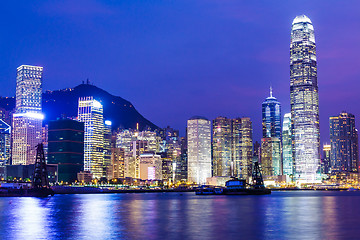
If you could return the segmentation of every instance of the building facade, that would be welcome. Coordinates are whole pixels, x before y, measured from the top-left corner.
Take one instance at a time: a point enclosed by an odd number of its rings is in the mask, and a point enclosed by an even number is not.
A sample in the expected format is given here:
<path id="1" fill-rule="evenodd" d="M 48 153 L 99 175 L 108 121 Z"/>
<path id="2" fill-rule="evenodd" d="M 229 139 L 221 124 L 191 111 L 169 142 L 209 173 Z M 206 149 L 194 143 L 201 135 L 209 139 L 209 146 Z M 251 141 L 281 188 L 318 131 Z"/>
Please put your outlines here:
<path id="1" fill-rule="evenodd" d="M 265 101 L 262 104 L 262 122 L 263 138 L 267 138 L 274 137 L 281 139 L 281 105 L 279 101 L 272 95 L 272 88 L 270 88 L 270 97 L 267 97 Z"/>
<path id="2" fill-rule="evenodd" d="M 315 182 L 320 179 L 317 173 L 320 161 L 320 143 L 319 120 L 319 107 L 318 94 L 317 71 L 316 46 L 315 41 L 314 28 L 310 19 L 305 14 L 297 17 L 293 20 L 291 33 L 290 54 L 290 88 L 291 110 L 292 132 L 293 151 L 294 163 L 294 179 L 303 182 Z"/>
<path id="3" fill-rule="evenodd" d="M 14 115 L 13 113 L 12 130 L 13 130 L 12 137 L 12 164 L 17 165 L 26 165 L 35 163 L 36 153 L 36 145 L 42 142 L 42 122 L 44 118 L 42 112 L 42 78 L 43 68 L 38 66 L 21 65 L 17 69 L 16 92 L 16 107 Z"/>
<path id="4" fill-rule="evenodd" d="M 69 119 L 58 119 L 60 120 L 51 121 L 49 122 L 48 133 L 48 164 L 56 164 L 58 169 L 58 181 L 71 183 L 77 180 L 77 173 L 83 171 L 84 165 L 84 123 Z"/>
<path id="5" fill-rule="evenodd" d="M 155 154 L 155 153 L 148 152 L 140 155 L 139 178 L 143 180 L 162 180 L 162 161 L 160 155 Z"/>
<path id="6" fill-rule="evenodd" d="M 263 172 L 263 175 L 269 177 L 282 175 L 282 168 L 281 159 L 280 144 L 281 144 L 279 139 L 275 137 L 271 138 L 262 138 L 261 147 L 261 151 L 260 149 L 261 154 L 260 161 Z"/>
<path id="7" fill-rule="evenodd" d="M 331 157 L 330 159 L 331 151 L 331 145 L 329 144 L 324 144 L 323 147 L 323 153 L 321 163 L 321 173 L 324 174 L 330 174 L 331 172 Z"/>
<path id="8" fill-rule="evenodd" d="M 213 130 L 212 153 L 212 164 L 213 172 L 212 176 L 232 176 L 233 165 L 232 156 L 232 120 L 225 117 L 218 117 L 213 120 Z"/>
<path id="9" fill-rule="evenodd" d="M 284 116 L 282 128 L 282 155 L 283 169 L 283 173 L 284 175 L 293 176 L 293 157 L 292 142 L 291 121 L 291 113 L 286 113 Z"/>
<path id="10" fill-rule="evenodd" d="M 187 137 L 188 159 L 188 181 L 193 182 L 199 184 L 205 184 L 207 178 L 212 176 L 211 163 L 211 122 L 205 118 L 201 117 L 193 117 L 187 121 Z"/>
<path id="11" fill-rule="evenodd" d="M 330 136 L 331 152 L 330 156 L 331 168 L 331 172 L 358 172 L 358 135 L 357 130 L 355 127 L 355 116 L 352 114 L 343 112 L 338 116 L 330 117 Z"/>
<path id="12" fill-rule="evenodd" d="M 252 174 L 252 163 L 253 153 L 252 126 L 252 122 L 250 118 L 244 117 L 245 118 L 240 118 L 240 143 L 239 147 L 240 151 L 240 159 L 239 161 L 235 161 L 235 166 L 234 170 L 235 170 L 234 176 L 239 178 L 248 179 Z"/>
<path id="13" fill-rule="evenodd" d="M 85 97 L 79 99 L 78 110 L 78 119 L 80 122 L 84 122 L 85 137 L 84 138 L 84 171 L 90 171 L 93 177 L 99 179 L 103 177 L 104 171 L 104 130 L 103 111 L 103 107 L 101 103 L 92 97 Z"/>

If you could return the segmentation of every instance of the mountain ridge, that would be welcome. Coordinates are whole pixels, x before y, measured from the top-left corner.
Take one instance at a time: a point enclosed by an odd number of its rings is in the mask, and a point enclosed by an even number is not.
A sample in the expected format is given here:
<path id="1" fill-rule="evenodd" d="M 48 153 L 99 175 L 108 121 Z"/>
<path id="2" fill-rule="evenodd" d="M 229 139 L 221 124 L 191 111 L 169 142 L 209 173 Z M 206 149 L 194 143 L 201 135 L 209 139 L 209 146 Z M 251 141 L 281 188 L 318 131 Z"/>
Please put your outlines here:
<path id="1" fill-rule="evenodd" d="M 45 91 L 42 95 L 42 110 L 45 114 L 44 123 L 64 117 L 77 117 L 78 99 L 81 97 L 85 97 L 92 96 L 103 104 L 104 114 L 104 120 L 108 120 L 112 121 L 112 129 L 122 128 L 126 129 L 130 128 L 135 129 L 139 123 L 139 131 L 148 128 L 152 130 L 160 128 L 141 115 L 135 108 L 132 103 L 118 96 L 115 96 L 100 88 L 90 84 L 84 84 L 84 83 L 75 87 L 52 91 Z M 0 97 L 0 107 L 1 107 L 8 111 L 12 111 L 15 107 L 15 97 Z"/>

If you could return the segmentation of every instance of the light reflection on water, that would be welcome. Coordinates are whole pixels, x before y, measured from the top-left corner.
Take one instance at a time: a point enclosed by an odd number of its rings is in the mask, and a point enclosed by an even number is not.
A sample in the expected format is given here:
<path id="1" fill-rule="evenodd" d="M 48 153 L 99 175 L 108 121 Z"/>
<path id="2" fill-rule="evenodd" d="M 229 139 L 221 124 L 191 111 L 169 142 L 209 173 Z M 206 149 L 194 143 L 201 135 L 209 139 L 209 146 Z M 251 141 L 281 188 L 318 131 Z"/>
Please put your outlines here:
<path id="1" fill-rule="evenodd" d="M 0 198 L 0 239 L 144 239 L 148 240 L 155 239 L 357 239 L 360 233 L 358 222 L 360 218 L 360 192 L 310 192 L 274 192 L 269 196 L 197 196 L 192 193 L 170 193 L 79 195 L 58 195 L 48 199 L 32 198 Z"/>

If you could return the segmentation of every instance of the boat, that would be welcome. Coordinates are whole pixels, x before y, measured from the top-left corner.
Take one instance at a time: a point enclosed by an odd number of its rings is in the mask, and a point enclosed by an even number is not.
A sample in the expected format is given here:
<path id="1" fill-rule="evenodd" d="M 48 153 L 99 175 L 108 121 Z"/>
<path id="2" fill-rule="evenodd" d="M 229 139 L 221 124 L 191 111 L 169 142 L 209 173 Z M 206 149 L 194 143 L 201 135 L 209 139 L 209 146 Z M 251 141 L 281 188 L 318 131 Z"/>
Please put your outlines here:
<path id="1" fill-rule="evenodd" d="M 217 187 L 205 185 L 202 186 L 195 191 L 196 195 L 264 195 L 271 194 L 271 189 L 265 188 L 259 164 L 256 162 L 254 165 L 254 170 L 252 174 L 252 184 L 246 183 L 246 180 L 233 177 L 225 183 L 225 187 Z"/>
<path id="2" fill-rule="evenodd" d="M 195 194 L 198 195 L 214 195 L 215 193 L 214 188 L 215 187 L 211 186 L 204 185 L 200 187 L 195 190 Z"/>
<path id="3" fill-rule="evenodd" d="M 50 188 L 49 184 L 43 147 L 42 142 L 36 146 L 36 158 L 32 183 L 5 183 L 1 184 L 0 191 L 0 197 L 46 197 L 54 195 L 54 191 Z"/>

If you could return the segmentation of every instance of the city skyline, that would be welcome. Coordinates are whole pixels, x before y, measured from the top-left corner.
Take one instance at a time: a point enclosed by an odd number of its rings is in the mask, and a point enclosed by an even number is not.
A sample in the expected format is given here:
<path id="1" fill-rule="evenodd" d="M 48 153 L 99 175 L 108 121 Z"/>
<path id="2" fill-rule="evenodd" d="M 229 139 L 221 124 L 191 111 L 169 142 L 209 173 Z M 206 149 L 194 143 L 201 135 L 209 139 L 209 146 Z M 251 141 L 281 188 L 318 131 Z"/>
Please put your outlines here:
<path id="1" fill-rule="evenodd" d="M 261 135 L 261 113 L 259 109 L 264 96 L 268 93 L 268 86 L 273 85 L 274 94 L 283 105 L 283 114 L 290 111 L 288 55 L 289 45 L 289 31 L 292 19 L 297 15 L 306 14 L 314 23 L 317 36 L 319 68 L 321 72 L 319 76 L 320 125 L 327 126 L 328 117 L 344 110 L 352 112 L 356 117 L 360 112 L 352 102 L 358 102 L 356 90 L 359 73 L 353 66 L 358 50 L 356 42 L 360 34 L 355 19 L 359 18 L 354 10 L 357 3 L 353 0 L 341 4 L 341 8 L 334 2 L 317 1 L 306 4 L 293 3 L 280 3 L 273 7 L 269 1 L 262 1 L 258 3 L 240 3 L 232 1 L 222 4 L 216 1 L 206 4 L 200 1 L 189 8 L 189 20 L 184 20 L 184 12 L 177 10 L 191 6 L 186 2 L 177 2 L 171 5 L 161 2 L 154 5 L 137 6 L 136 3 L 125 2 L 111 5 L 96 1 L 91 1 L 83 9 L 80 2 L 69 7 L 70 3 L 66 2 L 56 4 L 48 2 L 14 8 L 11 2 L 3 5 L 9 12 L 1 17 L 13 20 L 13 24 L 4 26 L 4 30 L 8 32 L 1 45 L 4 56 L 0 63 L 2 70 L 0 80 L 10 86 L 0 91 L 0 96 L 15 96 L 15 82 L 9 81 L 15 77 L 15 68 L 23 63 L 44 66 L 44 90 L 52 90 L 73 87 L 87 78 L 96 85 L 132 102 L 139 112 L 160 127 L 171 126 L 181 131 L 181 135 L 185 135 L 186 120 L 193 115 L 201 115 L 211 119 L 221 115 L 229 118 L 242 117 L 251 117 L 254 128 L 254 140 L 260 141 Z M 321 142 L 329 142 L 329 130 L 321 127 Z M 121 9 L 128 9 L 135 17 L 141 11 L 145 11 L 145 15 L 136 20 L 131 14 L 124 14 Z M 161 20 L 171 14 L 173 17 L 169 24 L 160 24 Z M 65 28 L 61 21 L 75 21 L 72 26 Z M 148 13 L 155 17 L 149 22 L 145 21 Z M 96 43 L 97 33 L 101 33 L 101 41 Z M 18 20 L 10 16 L 15 9 L 21 14 L 13 14 Z M 273 24 L 268 25 L 266 20 L 271 18 Z M 130 22 L 127 27 L 119 21 Z M 333 98 L 336 93 L 341 99 Z M 260 7 L 260 13 L 254 11 Z M 105 26 L 110 20 L 109 28 Z M 183 31 L 175 31 L 174 27 Z M 76 38 L 69 37 L 72 33 Z M 100 17 L 103 21 L 97 22 Z M 204 46 L 205 50 L 200 50 Z"/>

